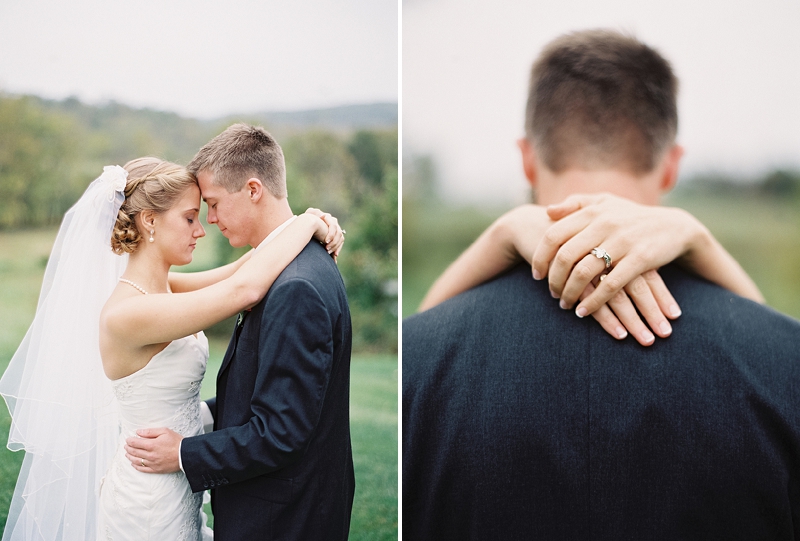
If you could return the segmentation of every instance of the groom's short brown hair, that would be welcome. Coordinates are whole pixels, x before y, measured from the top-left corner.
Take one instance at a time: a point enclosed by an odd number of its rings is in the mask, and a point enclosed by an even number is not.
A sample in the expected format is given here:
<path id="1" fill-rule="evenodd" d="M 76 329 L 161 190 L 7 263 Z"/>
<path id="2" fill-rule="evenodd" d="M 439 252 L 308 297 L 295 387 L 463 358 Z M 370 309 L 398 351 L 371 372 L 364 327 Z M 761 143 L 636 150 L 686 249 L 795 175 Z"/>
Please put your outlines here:
<path id="1" fill-rule="evenodd" d="M 287 197 L 285 164 L 282 149 L 275 139 L 263 128 L 239 123 L 232 125 L 201 148 L 186 169 L 195 175 L 203 171 L 208 171 L 214 175 L 214 183 L 225 188 L 230 193 L 236 192 L 242 189 L 248 178 L 257 177 L 274 197 L 283 198 Z"/>
<path id="2" fill-rule="evenodd" d="M 547 46 L 532 67 L 526 113 L 526 137 L 534 146 L 545 165 L 557 174 L 573 166 L 586 169 L 621 168 L 639 175 L 651 171 L 661 156 L 674 142 L 677 130 L 677 80 L 668 62 L 656 51 L 632 37 L 608 30 L 589 30 L 562 35 Z"/>

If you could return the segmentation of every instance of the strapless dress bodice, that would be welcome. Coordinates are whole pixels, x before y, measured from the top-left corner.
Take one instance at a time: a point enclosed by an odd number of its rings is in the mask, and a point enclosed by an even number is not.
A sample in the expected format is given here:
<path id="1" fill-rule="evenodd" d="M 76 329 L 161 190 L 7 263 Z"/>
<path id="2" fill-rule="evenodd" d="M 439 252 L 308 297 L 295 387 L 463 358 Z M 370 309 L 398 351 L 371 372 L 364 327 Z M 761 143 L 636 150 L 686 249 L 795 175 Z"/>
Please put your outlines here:
<path id="1" fill-rule="evenodd" d="M 150 427 L 167 427 L 185 436 L 198 435 L 202 430 L 199 405 L 199 392 L 205 372 L 208 355 L 208 340 L 202 332 L 195 336 L 190 336 L 173 341 L 153 357 L 146 366 L 130 375 L 111 382 L 119 405 L 119 412 L 122 435 L 126 437 L 133 435 L 136 429 Z"/>
<path id="2" fill-rule="evenodd" d="M 213 533 L 206 525 L 206 517 L 202 510 L 202 493 L 193 493 L 183 471 L 166 474 L 144 473 L 134 469 L 125 455 L 124 443 L 127 437 L 134 436 L 137 429 L 167 427 L 186 437 L 202 434 L 203 428 L 201 419 L 199 395 L 208 357 L 208 341 L 202 332 L 172 342 L 152 358 L 146 366 L 134 373 L 111 382 L 119 405 L 120 433 L 116 453 L 101 484 L 98 529 L 98 539 L 121 541 L 171 540 L 184 541 L 207 541 L 213 539 Z"/>

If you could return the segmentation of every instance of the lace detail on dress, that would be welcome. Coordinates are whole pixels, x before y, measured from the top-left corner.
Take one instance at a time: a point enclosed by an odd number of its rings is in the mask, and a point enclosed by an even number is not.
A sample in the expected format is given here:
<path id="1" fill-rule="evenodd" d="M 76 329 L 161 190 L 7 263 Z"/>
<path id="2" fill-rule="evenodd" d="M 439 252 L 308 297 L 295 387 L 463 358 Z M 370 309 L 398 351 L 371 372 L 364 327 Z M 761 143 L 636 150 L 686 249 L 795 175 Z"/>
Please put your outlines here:
<path id="1" fill-rule="evenodd" d="M 202 431 L 202 420 L 200 411 L 199 390 L 202 384 L 202 379 L 190 382 L 187 390 L 194 396 L 182 405 L 175 414 L 173 418 L 173 423 L 170 428 L 184 436 L 193 435 Z"/>
<path id="2" fill-rule="evenodd" d="M 175 487 L 184 479 L 185 475 L 182 471 L 178 471 L 171 474 L 169 475 L 172 475 L 172 483 L 173 487 Z"/>
<path id="3" fill-rule="evenodd" d="M 115 478 L 119 480 L 124 473 L 123 469 L 123 465 L 120 461 L 116 461 L 112 467 L 115 469 L 115 474 L 112 478 L 107 480 L 106 483 L 111 491 L 112 501 L 115 509 L 124 509 L 126 506 L 121 503 L 117 485 L 115 482 Z"/>
<path id="4" fill-rule="evenodd" d="M 115 395 L 118 400 L 123 400 L 128 397 L 131 393 L 133 389 L 133 382 L 129 381 L 122 381 L 124 382 L 114 383 L 113 386 Z"/>
<path id="5" fill-rule="evenodd" d="M 173 417 L 173 422 L 170 428 L 184 436 L 191 435 L 201 432 L 202 425 L 199 400 L 196 398 L 188 401 L 181 406 Z"/>
<path id="6" fill-rule="evenodd" d="M 202 493 L 189 493 L 183 500 L 181 510 L 184 517 L 184 521 L 180 528 L 178 541 L 186 541 L 198 539 L 201 525 L 200 520 L 201 514 L 197 511 L 202 505 Z"/>

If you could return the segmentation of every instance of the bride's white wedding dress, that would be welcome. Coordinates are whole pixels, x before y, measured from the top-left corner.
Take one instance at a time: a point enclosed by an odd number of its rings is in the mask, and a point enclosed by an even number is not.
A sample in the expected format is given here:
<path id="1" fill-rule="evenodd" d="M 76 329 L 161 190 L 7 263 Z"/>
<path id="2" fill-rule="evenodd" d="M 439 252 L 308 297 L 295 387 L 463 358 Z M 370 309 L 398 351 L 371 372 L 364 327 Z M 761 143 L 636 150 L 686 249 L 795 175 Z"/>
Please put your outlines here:
<path id="1" fill-rule="evenodd" d="M 202 334 L 173 341 L 140 371 L 112 383 L 104 376 L 98 343 L 100 314 L 128 264 L 128 255 L 119 256 L 110 251 L 109 240 L 124 198 L 128 173 L 120 166 L 107 166 L 65 216 L 49 257 L 35 318 L 0 380 L 0 393 L 12 415 L 7 448 L 26 451 L 2 535 L 3 541 L 53 541 L 146 540 L 161 541 L 213 539 L 201 509 L 202 494 L 193 494 L 182 472 L 164 475 L 138 473 L 124 456 L 124 440 L 140 428 L 170 427 L 185 436 L 201 434 L 199 391 L 208 356 L 208 342 Z"/>
<path id="2" fill-rule="evenodd" d="M 202 332 L 197 335 L 175 340 L 153 357 L 145 367 L 130 375 L 112 382 L 118 403 L 121 432 L 115 455 L 101 484 L 98 518 L 98 540 L 124 541 L 201 540 L 213 539 L 213 533 L 206 525 L 206 517 L 202 510 L 202 493 L 193 493 L 183 472 L 168 474 L 150 474 L 137 471 L 126 457 L 124 446 L 126 437 L 134 436 L 137 429 L 146 428 L 167 427 L 186 437 L 201 434 L 203 430 L 201 418 L 199 393 L 208 357 L 208 341 Z"/>

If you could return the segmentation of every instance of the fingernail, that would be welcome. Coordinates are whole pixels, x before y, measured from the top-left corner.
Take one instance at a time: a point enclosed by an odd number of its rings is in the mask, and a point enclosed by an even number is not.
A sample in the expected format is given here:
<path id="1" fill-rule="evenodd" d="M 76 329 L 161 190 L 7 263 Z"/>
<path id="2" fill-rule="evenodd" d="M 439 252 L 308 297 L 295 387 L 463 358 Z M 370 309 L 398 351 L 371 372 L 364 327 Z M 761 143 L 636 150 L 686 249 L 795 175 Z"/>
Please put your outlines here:
<path id="1" fill-rule="evenodd" d="M 552 290 L 550 290 L 550 292 L 551 296 L 555 299 L 558 299 L 559 297 L 559 295 Z"/>
<path id="2" fill-rule="evenodd" d="M 670 306 L 670 313 L 672 317 L 679 317 L 682 313 L 679 307 L 675 304 L 674 304 Z"/>
<path id="3" fill-rule="evenodd" d="M 621 339 L 622 339 L 626 338 L 628 334 L 624 327 L 620 326 L 619 325 L 616 329 L 617 336 Z"/>
<path id="4" fill-rule="evenodd" d="M 567 306 L 564 300 L 561 300 L 559 303 L 559 305 L 561 308 L 566 310 L 567 308 Z"/>
<path id="5" fill-rule="evenodd" d="M 587 309 L 586 311 L 585 307 L 579 307 L 578 309 L 577 307 L 576 313 L 577 317 L 582 318 L 587 314 Z"/>
<path id="6" fill-rule="evenodd" d="M 642 337 L 644 342 L 646 343 L 650 343 L 654 341 L 654 336 L 649 330 L 645 330 L 641 333 L 641 337 Z"/>
<path id="7" fill-rule="evenodd" d="M 668 322 L 665 321 L 660 324 L 660 329 L 663 335 L 667 335 L 671 334 L 672 330 L 672 329 Z"/>
<path id="8" fill-rule="evenodd" d="M 536 280 L 541 280 L 542 278 L 541 274 L 538 270 L 534 269 L 533 272 L 533 278 Z"/>

